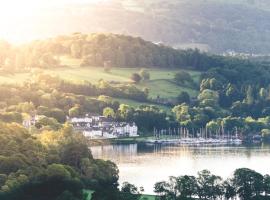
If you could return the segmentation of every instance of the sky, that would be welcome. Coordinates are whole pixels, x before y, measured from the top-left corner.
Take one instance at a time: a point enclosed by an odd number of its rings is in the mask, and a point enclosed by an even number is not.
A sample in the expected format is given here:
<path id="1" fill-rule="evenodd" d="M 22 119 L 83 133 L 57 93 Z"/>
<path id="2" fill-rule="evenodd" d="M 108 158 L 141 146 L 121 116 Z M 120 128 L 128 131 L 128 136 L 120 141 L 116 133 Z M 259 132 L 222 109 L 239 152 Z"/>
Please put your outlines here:
<path id="1" fill-rule="evenodd" d="M 111 1 L 109 0 L 0 0 L 0 39 L 8 40 L 9 42 L 16 43 L 21 43 L 29 41 L 33 39 L 38 39 L 38 34 L 42 34 L 39 30 L 38 24 L 44 23 L 38 21 L 42 15 L 50 15 L 50 9 L 52 10 L 55 8 L 61 9 L 70 5 L 71 6 L 75 4 L 93 4 Z"/>

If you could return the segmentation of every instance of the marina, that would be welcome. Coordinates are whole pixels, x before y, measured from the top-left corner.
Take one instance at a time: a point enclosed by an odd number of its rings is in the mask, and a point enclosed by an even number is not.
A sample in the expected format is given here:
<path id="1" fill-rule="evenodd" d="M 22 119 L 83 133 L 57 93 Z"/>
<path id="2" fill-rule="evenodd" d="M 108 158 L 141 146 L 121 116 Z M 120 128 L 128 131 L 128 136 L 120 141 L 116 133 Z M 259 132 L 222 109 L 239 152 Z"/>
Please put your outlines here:
<path id="1" fill-rule="evenodd" d="M 243 142 L 243 138 L 241 133 L 240 132 L 239 134 L 237 129 L 233 132 L 225 132 L 223 128 L 221 127 L 220 129 L 215 131 L 215 132 L 210 131 L 206 128 L 202 128 L 197 132 L 190 133 L 189 129 L 184 128 L 164 129 L 160 130 L 154 129 L 153 138 L 146 140 L 147 145 L 148 144 L 183 144 L 190 145 L 211 144 L 242 144 Z"/>
<path id="2" fill-rule="evenodd" d="M 200 138 L 179 138 L 177 139 L 150 139 L 145 142 L 148 144 L 183 144 L 188 145 L 188 144 L 192 145 L 209 144 L 242 144 L 243 142 L 242 140 L 237 138 L 231 139 L 226 138 L 220 139 L 222 138 L 217 139 L 209 138 L 210 139 Z"/>

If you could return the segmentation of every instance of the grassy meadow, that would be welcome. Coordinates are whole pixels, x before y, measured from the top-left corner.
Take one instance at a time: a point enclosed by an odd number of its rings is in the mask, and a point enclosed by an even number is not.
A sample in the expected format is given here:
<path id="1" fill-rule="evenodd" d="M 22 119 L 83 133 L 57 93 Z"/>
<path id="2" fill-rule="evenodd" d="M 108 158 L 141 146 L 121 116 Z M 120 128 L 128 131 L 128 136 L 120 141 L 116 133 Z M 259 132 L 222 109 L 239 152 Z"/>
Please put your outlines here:
<path id="1" fill-rule="evenodd" d="M 132 73 L 137 73 L 143 68 L 112 68 L 109 73 L 104 71 L 103 67 L 78 67 L 79 64 L 73 59 L 69 67 L 46 70 L 44 71 L 47 73 L 61 77 L 61 78 L 75 82 L 88 81 L 94 83 L 98 82 L 101 79 L 108 81 L 114 81 L 125 84 L 133 83 L 131 82 L 130 77 Z M 178 96 L 182 90 L 188 92 L 191 97 L 196 97 L 199 91 L 184 86 L 180 86 L 176 84 L 173 80 L 175 73 L 182 70 L 176 69 L 156 69 L 150 68 L 146 70 L 148 70 L 150 74 L 150 80 L 147 81 L 143 81 L 136 85 L 138 87 L 142 89 L 144 88 L 148 88 L 150 93 L 148 94 L 152 98 L 156 98 L 158 95 L 162 98 L 173 98 Z M 200 72 L 188 70 L 185 70 L 191 75 L 195 82 L 199 82 Z"/>
<path id="2" fill-rule="evenodd" d="M 65 67 L 50 69 L 37 70 L 51 75 L 58 76 L 62 79 L 74 82 L 80 82 L 87 81 L 93 83 L 97 83 L 101 79 L 108 81 L 112 81 L 121 84 L 134 84 L 130 79 L 131 73 L 137 73 L 143 68 L 112 68 L 109 73 L 104 71 L 103 67 L 80 67 L 80 60 L 76 59 L 64 58 L 61 63 L 66 66 Z M 188 92 L 191 97 L 197 97 L 198 91 L 187 86 L 181 86 L 176 84 L 173 79 L 174 79 L 174 74 L 182 70 L 176 69 L 166 69 L 148 68 L 150 75 L 150 80 L 142 81 L 135 86 L 141 89 L 148 88 L 149 90 L 149 97 L 154 99 L 158 96 L 161 98 L 174 98 L 178 96 L 182 91 Z M 17 73 L 6 75 L 0 74 L 0 84 L 13 83 L 19 84 L 27 80 L 31 80 L 32 76 L 32 73 Z M 133 100 L 125 99 L 115 99 L 122 103 L 134 106 L 138 106 L 146 103 L 138 102 Z M 199 82 L 200 72 L 188 70 L 184 70 L 189 73 L 195 82 Z M 166 106 L 162 106 L 158 105 L 159 107 L 167 112 L 171 110 L 171 108 Z"/>

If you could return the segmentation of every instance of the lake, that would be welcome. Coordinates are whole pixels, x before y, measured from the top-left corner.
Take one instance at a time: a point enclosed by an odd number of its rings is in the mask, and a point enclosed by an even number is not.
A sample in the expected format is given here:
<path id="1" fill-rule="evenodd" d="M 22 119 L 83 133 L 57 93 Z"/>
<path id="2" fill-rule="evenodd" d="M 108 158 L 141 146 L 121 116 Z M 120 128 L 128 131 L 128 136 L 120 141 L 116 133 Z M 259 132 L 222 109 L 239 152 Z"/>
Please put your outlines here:
<path id="1" fill-rule="evenodd" d="M 205 169 L 209 170 L 216 175 L 226 178 L 230 177 L 235 169 L 245 167 L 253 169 L 263 174 L 270 173 L 270 145 L 238 146 L 211 146 L 207 145 L 203 146 L 188 146 L 160 145 L 132 144 L 124 145 L 119 145 L 97 146 L 91 148 L 94 158 L 110 160 L 116 163 L 120 172 L 120 183 L 127 181 L 139 187 L 144 187 L 146 193 L 153 194 L 153 187 L 156 182 L 168 179 L 169 176 L 190 175 L 196 175 L 198 171 Z"/>

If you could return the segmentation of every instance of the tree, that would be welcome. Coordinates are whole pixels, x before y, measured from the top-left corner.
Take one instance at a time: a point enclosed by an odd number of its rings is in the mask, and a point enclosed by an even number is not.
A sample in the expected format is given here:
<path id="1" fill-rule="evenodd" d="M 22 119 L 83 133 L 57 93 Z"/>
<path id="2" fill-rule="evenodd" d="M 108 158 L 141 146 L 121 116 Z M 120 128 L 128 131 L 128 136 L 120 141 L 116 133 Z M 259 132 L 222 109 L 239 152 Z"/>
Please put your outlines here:
<path id="1" fill-rule="evenodd" d="M 191 76 L 188 72 L 182 71 L 178 72 L 174 75 L 174 77 L 175 82 L 182 84 L 187 83 L 193 83 L 193 80 Z"/>
<path id="2" fill-rule="evenodd" d="M 131 121 L 133 117 L 134 111 L 134 109 L 128 105 L 124 104 L 120 104 L 118 111 L 119 115 L 120 118 L 127 121 Z"/>
<path id="3" fill-rule="evenodd" d="M 200 199 L 217 199 L 217 197 L 222 196 L 223 192 L 223 190 L 221 182 L 221 177 L 213 175 L 207 170 L 204 170 L 200 172 L 199 171 L 197 180 L 198 186 L 198 195 Z"/>
<path id="4" fill-rule="evenodd" d="M 150 74 L 147 70 L 143 69 L 141 69 L 139 74 L 144 81 L 151 79 L 150 78 Z"/>
<path id="5" fill-rule="evenodd" d="M 51 164 L 53 165 L 49 165 L 47 169 L 47 173 L 48 177 L 53 177 L 67 179 L 71 178 L 71 176 L 70 172 L 66 169 L 64 165 L 58 164 Z"/>
<path id="6" fill-rule="evenodd" d="M 187 104 L 190 103 L 190 97 L 188 93 L 184 91 L 183 91 L 177 96 L 177 100 L 178 104 L 187 103 Z"/>
<path id="7" fill-rule="evenodd" d="M 268 92 L 265 88 L 261 88 L 259 92 L 259 96 L 261 100 L 265 101 L 268 97 Z"/>
<path id="8" fill-rule="evenodd" d="M 270 192 L 270 177 L 267 173 L 267 175 L 265 175 L 263 181 L 264 179 L 263 183 L 264 187 L 263 185 L 264 191 L 266 196 L 269 196 Z"/>
<path id="9" fill-rule="evenodd" d="M 240 99 L 241 95 L 240 91 L 237 88 L 234 84 L 229 83 L 226 88 L 225 94 L 227 98 L 226 97 L 227 101 L 230 101 L 229 105 L 233 102 L 234 102 Z"/>
<path id="10" fill-rule="evenodd" d="M 211 121 L 207 123 L 206 126 L 207 130 L 208 130 L 213 133 L 217 132 L 219 129 L 220 128 L 220 124 L 217 124 L 219 123 L 215 121 Z"/>
<path id="11" fill-rule="evenodd" d="M 214 106 L 218 106 L 219 99 L 219 95 L 218 92 L 212 90 L 206 89 L 202 91 L 201 92 L 198 96 L 199 101 L 202 106 L 208 106 L 212 107 Z"/>
<path id="12" fill-rule="evenodd" d="M 155 183 L 154 188 L 154 192 L 158 194 L 159 195 L 164 198 L 165 194 L 166 196 L 168 185 L 169 184 L 164 181 L 160 182 Z"/>
<path id="13" fill-rule="evenodd" d="M 200 91 L 207 89 L 211 90 L 215 90 L 216 91 L 221 89 L 222 87 L 222 83 L 215 78 L 209 78 L 207 79 L 203 79 L 201 82 L 200 87 Z"/>
<path id="14" fill-rule="evenodd" d="M 39 118 L 36 123 L 35 126 L 40 129 L 44 127 L 46 127 L 50 128 L 54 130 L 59 130 L 62 126 L 55 118 L 45 117 L 47 116 L 43 116 Z"/>
<path id="15" fill-rule="evenodd" d="M 64 111 L 60 109 L 56 108 L 50 110 L 50 114 L 49 117 L 53 117 L 54 118 L 60 123 L 64 123 L 66 120 L 66 115 Z"/>
<path id="16" fill-rule="evenodd" d="M 253 88 L 251 85 L 249 85 L 246 91 L 246 97 L 244 101 L 246 103 L 249 105 L 252 105 L 254 103 L 254 99 Z"/>
<path id="17" fill-rule="evenodd" d="M 121 188 L 120 200 L 137 200 L 141 199 L 141 196 L 138 190 L 138 188 L 131 184 L 127 182 L 124 182 Z"/>
<path id="18" fill-rule="evenodd" d="M 177 183 L 176 187 L 178 192 L 179 192 L 181 198 L 185 199 L 186 198 L 191 198 L 192 196 L 197 194 L 197 181 L 195 177 L 193 176 L 188 176 L 187 175 L 183 176 L 177 177 Z"/>
<path id="19" fill-rule="evenodd" d="M 234 186 L 232 180 L 229 179 L 229 180 L 224 181 L 223 185 L 224 191 L 224 195 L 226 199 L 233 199 L 236 195 L 236 191 Z"/>
<path id="20" fill-rule="evenodd" d="M 141 77 L 138 73 L 133 73 L 130 78 L 132 78 L 130 79 L 136 83 L 139 83 L 140 82 L 142 78 Z"/>
<path id="21" fill-rule="evenodd" d="M 117 117 L 116 116 L 116 115 L 113 109 L 109 107 L 107 107 L 103 109 L 103 116 L 113 118 Z"/>
<path id="22" fill-rule="evenodd" d="M 262 191 L 263 185 L 263 176 L 253 170 L 245 168 L 239 168 L 241 169 L 237 169 L 234 173 L 233 184 L 235 185 L 237 194 L 242 198 L 245 199 L 250 199 L 254 197 L 254 196 L 258 197 Z"/>
<path id="23" fill-rule="evenodd" d="M 80 107 L 79 106 L 75 106 L 73 107 L 70 109 L 69 109 L 68 113 L 69 111 L 69 116 L 72 117 L 78 117 L 80 114 Z"/>
<path id="24" fill-rule="evenodd" d="M 90 150 L 89 150 L 88 146 L 84 140 L 85 139 L 75 138 L 73 136 L 72 140 L 68 141 L 61 145 L 61 150 L 60 148 L 61 155 L 60 153 L 61 162 L 67 165 L 69 165 L 77 169 L 81 169 L 81 163 L 83 158 L 87 158 L 92 159 L 92 155 Z"/>
<path id="25" fill-rule="evenodd" d="M 176 200 L 177 196 L 177 188 L 176 190 L 177 181 L 176 177 L 170 177 L 169 180 L 169 182 L 166 182 L 164 181 L 156 183 L 154 187 L 154 192 L 158 194 L 161 198 L 161 200 Z"/>

